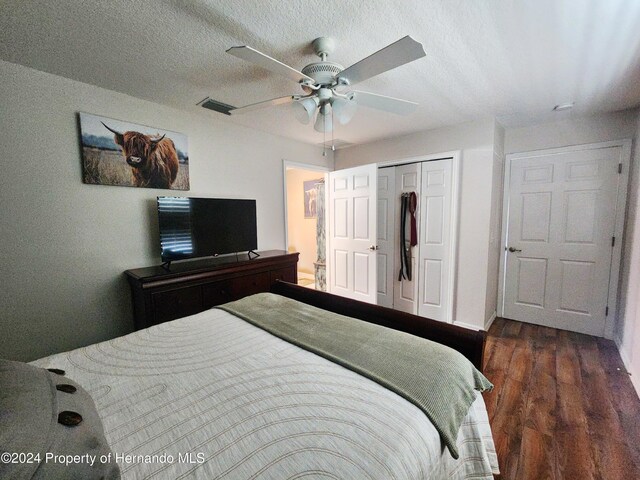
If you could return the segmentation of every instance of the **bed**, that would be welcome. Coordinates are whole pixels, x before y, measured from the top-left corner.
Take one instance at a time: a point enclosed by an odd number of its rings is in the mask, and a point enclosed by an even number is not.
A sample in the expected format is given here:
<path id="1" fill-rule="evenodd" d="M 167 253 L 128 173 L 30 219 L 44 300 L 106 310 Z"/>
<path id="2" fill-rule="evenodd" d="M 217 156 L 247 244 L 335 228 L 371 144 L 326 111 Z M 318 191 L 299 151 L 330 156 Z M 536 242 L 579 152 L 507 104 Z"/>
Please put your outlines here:
<path id="1" fill-rule="evenodd" d="M 494 445 L 482 395 L 476 391 L 455 438 L 456 460 L 436 427 L 417 405 L 364 375 L 278 337 L 223 309 L 215 309 L 155 326 L 119 338 L 37 360 L 31 365 L 55 370 L 84 388 L 91 395 L 104 429 L 104 435 L 123 479 L 386 479 L 492 479 L 498 472 Z M 483 332 L 474 332 L 280 282 L 271 289 L 277 296 L 431 339 L 456 349 L 480 370 L 482 363 Z"/>

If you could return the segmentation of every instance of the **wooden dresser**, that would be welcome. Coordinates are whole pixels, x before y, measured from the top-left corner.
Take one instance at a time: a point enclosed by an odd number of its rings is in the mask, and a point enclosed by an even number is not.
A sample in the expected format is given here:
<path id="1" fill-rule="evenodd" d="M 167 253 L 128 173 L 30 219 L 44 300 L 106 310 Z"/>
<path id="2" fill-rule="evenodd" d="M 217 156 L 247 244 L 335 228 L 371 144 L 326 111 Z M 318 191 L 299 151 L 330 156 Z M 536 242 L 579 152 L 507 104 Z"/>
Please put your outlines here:
<path id="1" fill-rule="evenodd" d="M 128 270 L 125 272 L 132 290 L 134 313 L 134 321 L 136 330 L 203 311 L 212 307 L 256 293 L 269 291 L 272 284 L 278 279 L 297 284 L 297 264 L 299 254 L 276 250 L 260 252 L 260 257 L 249 259 L 247 255 L 210 258 L 171 264 L 170 269 L 158 266 Z"/>

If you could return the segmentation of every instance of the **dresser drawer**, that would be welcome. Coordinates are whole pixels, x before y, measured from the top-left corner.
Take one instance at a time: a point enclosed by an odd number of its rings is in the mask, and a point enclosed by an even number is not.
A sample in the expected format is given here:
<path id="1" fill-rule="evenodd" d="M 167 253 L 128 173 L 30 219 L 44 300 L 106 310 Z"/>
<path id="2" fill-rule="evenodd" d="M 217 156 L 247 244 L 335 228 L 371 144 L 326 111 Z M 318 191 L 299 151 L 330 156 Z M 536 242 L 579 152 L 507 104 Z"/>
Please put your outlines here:
<path id="1" fill-rule="evenodd" d="M 236 278 L 234 281 L 235 293 L 237 293 L 236 299 L 262 292 L 268 292 L 271 284 L 270 277 L 270 272 L 264 272 L 256 274 L 248 275 Z"/>
<path id="2" fill-rule="evenodd" d="M 212 283 L 203 286 L 203 303 L 205 309 L 231 301 L 239 299 L 252 294 L 269 291 L 270 285 L 270 272 L 260 273 L 242 276 Z"/>
<path id="3" fill-rule="evenodd" d="M 233 300 L 233 292 L 232 279 L 213 282 L 215 283 L 207 284 L 202 287 L 203 303 L 204 308 L 208 309 L 214 306 L 229 302 Z"/>
<path id="4" fill-rule="evenodd" d="M 162 292 L 153 292 L 152 297 L 155 324 L 194 314 L 203 310 L 202 294 L 202 290 L 200 286 L 193 286 Z"/>
<path id="5" fill-rule="evenodd" d="M 296 265 L 278 269 L 270 271 L 270 283 L 272 284 L 279 280 L 280 280 L 292 283 L 297 283 L 297 276 Z"/>

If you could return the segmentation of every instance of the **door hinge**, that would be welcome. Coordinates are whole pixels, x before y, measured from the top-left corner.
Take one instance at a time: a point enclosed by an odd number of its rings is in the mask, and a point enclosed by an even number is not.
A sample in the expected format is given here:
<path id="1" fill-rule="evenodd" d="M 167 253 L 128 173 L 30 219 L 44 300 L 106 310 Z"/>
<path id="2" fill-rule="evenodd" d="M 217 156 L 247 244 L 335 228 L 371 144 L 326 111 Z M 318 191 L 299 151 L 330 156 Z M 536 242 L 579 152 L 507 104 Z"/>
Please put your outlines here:
<path id="1" fill-rule="evenodd" d="M 606 305 L 605 312 L 605 316 L 608 316 L 609 311 L 609 307 L 607 306 Z"/>
<path id="2" fill-rule="evenodd" d="M 621 174 L 622 172 L 622 167 L 623 167 L 622 163 L 619 163 L 618 166 L 618 174 Z"/>
<path id="3" fill-rule="evenodd" d="M 614 247 L 615 245 L 616 237 L 614 236 L 613 235 L 612 240 L 611 246 Z"/>

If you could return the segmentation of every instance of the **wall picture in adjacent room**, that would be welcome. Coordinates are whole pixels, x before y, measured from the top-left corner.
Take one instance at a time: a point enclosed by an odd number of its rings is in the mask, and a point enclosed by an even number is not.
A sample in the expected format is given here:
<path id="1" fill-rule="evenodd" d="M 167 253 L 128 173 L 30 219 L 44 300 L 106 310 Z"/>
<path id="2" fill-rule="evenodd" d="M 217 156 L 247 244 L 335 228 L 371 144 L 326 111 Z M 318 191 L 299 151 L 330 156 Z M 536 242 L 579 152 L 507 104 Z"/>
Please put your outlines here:
<path id="1" fill-rule="evenodd" d="M 84 183 L 93 184 L 180 190 L 189 190 L 189 161 L 186 135 L 171 131 L 85 113 L 79 113 L 79 120 L 81 141 Z"/>
<path id="2" fill-rule="evenodd" d="M 315 180 L 309 180 L 303 182 L 304 194 L 304 218 L 317 218 L 317 189 L 316 185 L 323 180 L 321 179 L 317 179 Z"/>

